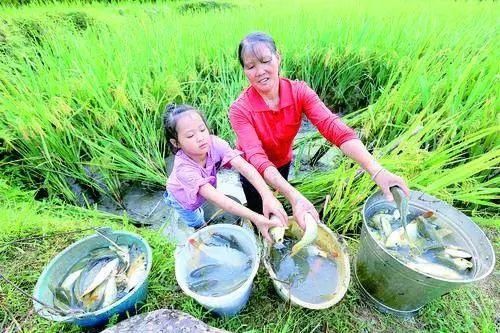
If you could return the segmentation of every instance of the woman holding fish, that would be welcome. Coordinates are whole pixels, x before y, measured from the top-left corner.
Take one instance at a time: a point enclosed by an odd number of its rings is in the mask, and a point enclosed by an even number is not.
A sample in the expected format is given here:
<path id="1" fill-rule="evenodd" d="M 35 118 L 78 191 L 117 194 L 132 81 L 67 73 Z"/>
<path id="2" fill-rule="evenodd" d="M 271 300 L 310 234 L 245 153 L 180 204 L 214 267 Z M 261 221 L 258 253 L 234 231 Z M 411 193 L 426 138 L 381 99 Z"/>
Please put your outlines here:
<path id="1" fill-rule="evenodd" d="M 293 214 L 301 227 L 305 228 L 305 218 L 308 212 L 317 222 L 320 218 L 313 204 L 298 191 L 288 183 L 287 179 L 292 156 L 292 143 L 300 127 L 303 113 L 314 124 L 325 138 L 340 148 L 342 152 L 357 162 L 364 170 L 370 174 L 372 179 L 381 189 L 388 200 L 393 201 L 389 188 L 396 185 L 402 188 L 408 196 L 409 191 L 403 179 L 383 168 L 367 150 L 353 130 L 343 123 L 340 118 L 329 110 L 310 87 L 304 81 L 294 81 L 279 76 L 281 56 L 277 50 L 274 41 L 269 35 L 260 32 L 248 34 L 240 43 L 238 51 L 239 61 L 250 84 L 230 107 L 229 116 L 232 127 L 237 137 L 237 148 L 244 152 L 244 156 L 263 176 L 267 183 L 282 193 L 291 203 Z M 245 178 L 241 177 L 243 187 L 248 203 L 249 208 L 259 213 L 272 211 L 271 204 L 261 200 L 259 194 Z"/>

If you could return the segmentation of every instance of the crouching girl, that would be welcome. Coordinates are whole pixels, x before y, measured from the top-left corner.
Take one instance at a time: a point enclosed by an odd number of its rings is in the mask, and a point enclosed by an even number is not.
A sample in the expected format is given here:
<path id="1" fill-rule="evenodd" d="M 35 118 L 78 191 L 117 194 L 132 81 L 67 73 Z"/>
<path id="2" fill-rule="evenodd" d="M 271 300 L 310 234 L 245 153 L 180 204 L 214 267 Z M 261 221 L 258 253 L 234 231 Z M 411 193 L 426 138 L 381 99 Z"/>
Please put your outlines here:
<path id="1" fill-rule="evenodd" d="M 285 226 L 287 221 L 286 214 L 280 202 L 275 198 L 265 182 L 255 168 L 241 157 L 242 152 L 230 148 L 228 143 L 215 135 L 211 135 L 206 122 L 200 111 L 189 105 L 178 105 L 168 104 L 164 116 L 164 125 L 167 139 L 175 155 L 173 169 L 168 179 L 165 197 L 167 204 L 177 211 L 186 225 L 198 229 L 205 225 L 204 215 L 201 206 L 207 200 L 224 210 L 252 221 L 265 239 L 271 241 L 268 231 L 271 226 Z M 217 169 L 231 165 L 246 178 L 258 190 L 263 202 L 263 215 L 254 212 L 242 205 L 229 198 L 216 189 L 217 177 Z M 269 219 L 271 214 L 277 216 L 279 221 Z"/>

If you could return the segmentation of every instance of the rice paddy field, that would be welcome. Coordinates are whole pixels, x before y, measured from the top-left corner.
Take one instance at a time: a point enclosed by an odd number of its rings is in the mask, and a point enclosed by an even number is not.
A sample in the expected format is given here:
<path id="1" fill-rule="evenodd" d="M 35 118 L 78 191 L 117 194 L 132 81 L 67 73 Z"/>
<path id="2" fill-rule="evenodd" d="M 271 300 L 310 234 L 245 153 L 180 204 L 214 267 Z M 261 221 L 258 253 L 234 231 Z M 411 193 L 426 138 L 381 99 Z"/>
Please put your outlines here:
<path id="1" fill-rule="evenodd" d="M 500 41 L 498 36 L 500 7 L 496 1 L 297 1 L 167 1 L 159 2 L 21 1 L 7 0 L 0 3 L 0 273 L 30 294 L 41 271 L 53 256 L 89 231 L 67 235 L 59 233 L 105 225 L 136 232 L 150 241 L 154 256 L 148 297 L 140 312 L 166 308 L 180 309 L 218 328 L 239 332 L 419 332 L 494 332 L 499 330 L 500 288 L 498 266 L 486 281 L 454 291 L 427 305 L 414 320 L 402 320 L 378 312 L 366 304 L 353 282 L 341 303 L 327 310 L 315 311 L 291 307 L 277 296 L 264 270 L 258 274 L 249 303 L 241 315 L 228 319 L 215 318 L 178 289 L 173 272 L 173 247 L 155 230 L 134 227 L 129 219 L 97 211 L 96 204 L 103 196 L 121 205 L 125 188 L 131 184 L 149 189 L 162 189 L 167 178 L 166 159 L 170 154 L 163 136 L 161 117 L 165 105 L 170 102 L 193 104 L 203 110 L 214 133 L 232 142 L 234 138 L 228 119 L 228 107 L 247 84 L 235 54 L 239 41 L 250 31 L 264 31 L 274 36 L 283 59 L 282 76 L 306 81 L 332 110 L 343 115 L 344 121 L 355 128 L 364 143 L 386 168 L 404 177 L 411 188 L 436 196 L 470 216 L 487 233 L 498 255 L 500 222 L 499 211 L 500 116 L 499 93 Z M 357 165 L 332 149 L 335 156 L 323 170 L 295 174 L 294 185 L 321 210 L 323 222 L 347 239 L 352 255 L 358 250 L 362 204 L 376 189 L 368 175 L 360 174 Z M 48 322 L 33 313 L 32 302 L 0 278 L 0 330 L 7 332 L 79 332 L 78 327 Z M 324 147 L 324 140 L 314 131 L 296 140 L 297 161 L 313 147 Z M 327 194 L 331 199 L 323 206 Z M 44 235 L 50 238 L 29 238 Z"/>

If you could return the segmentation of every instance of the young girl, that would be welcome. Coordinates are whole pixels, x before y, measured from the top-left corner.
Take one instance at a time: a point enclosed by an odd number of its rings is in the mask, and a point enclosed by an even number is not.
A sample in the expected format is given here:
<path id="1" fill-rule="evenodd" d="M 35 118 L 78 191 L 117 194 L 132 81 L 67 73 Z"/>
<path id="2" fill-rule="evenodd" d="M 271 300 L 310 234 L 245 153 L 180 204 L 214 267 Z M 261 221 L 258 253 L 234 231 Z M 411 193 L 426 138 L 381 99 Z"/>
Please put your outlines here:
<path id="1" fill-rule="evenodd" d="M 169 104 L 166 108 L 164 119 L 165 132 L 172 149 L 175 153 L 174 166 L 167 183 L 166 202 L 177 211 L 186 224 L 195 228 L 202 228 L 205 224 L 203 212 L 201 206 L 207 199 L 220 208 L 231 213 L 251 220 L 266 240 L 272 241 L 267 231 L 272 226 L 286 226 L 286 214 L 281 204 L 273 195 L 256 169 L 241 157 L 242 152 L 230 148 L 228 143 L 214 135 L 210 135 L 206 122 L 200 111 L 189 105 L 177 105 Z M 279 218 L 279 222 L 270 220 L 263 215 L 258 214 L 229 198 L 216 189 L 216 175 L 218 168 L 231 165 L 255 186 L 269 210 L 263 213 L 269 217 L 272 213 Z"/>

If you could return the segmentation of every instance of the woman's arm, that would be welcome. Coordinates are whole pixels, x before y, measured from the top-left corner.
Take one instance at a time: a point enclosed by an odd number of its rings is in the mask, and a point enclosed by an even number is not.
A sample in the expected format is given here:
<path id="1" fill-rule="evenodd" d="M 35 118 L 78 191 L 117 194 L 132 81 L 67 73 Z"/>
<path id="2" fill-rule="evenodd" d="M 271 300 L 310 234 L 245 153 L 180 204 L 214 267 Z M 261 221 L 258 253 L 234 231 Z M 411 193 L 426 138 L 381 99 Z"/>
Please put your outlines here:
<path id="1" fill-rule="evenodd" d="M 343 143 L 340 147 L 343 153 L 355 161 L 366 171 L 371 175 L 372 179 L 380 188 L 384 194 L 385 198 L 390 201 L 394 200 L 389 188 L 396 185 L 402 188 L 405 193 L 409 196 L 409 190 L 406 184 L 402 178 L 393 174 L 382 167 L 370 153 L 359 139 L 353 139 Z"/>
<path id="2" fill-rule="evenodd" d="M 280 202 L 276 199 L 271 191 L 262 177 L 254 167 L 246 161 L 240 156 L 237 156 L 231 160 L 231 165 L 245 177 L 255 188 L 261 196 L 263 203 L 263 210 L 264 216 L 269 218 L 271 214 L 277 216 L 280 220 L 284 227 L 287 223 L 287 215 L 283 207 Z"/>
<path id="3" fill-rule="evenodd" d="M 390 191 L 390 187 L 395 185 L 400 186 L 407 195 L 409 195 L 409 190 L 403 179 L 384 169 L 366 149 L 353 130 L 342 122 L 340 118 L 329 110 L 310 87 L 303 83 L 298 91 L 298 99 L 302 101 L 303 109 L 306 115 L 326 139 L 340 148 L 343 153 L 355 161 L 372 176 L 372 180 L 380 187 L 387 200 L 392 201 L 393 197 Z"/>
<path id="4" fill-rule="evenodd" d="M 286 180 L 274 166 L 268 166 L 263 173 L 265 181 L 285 196 L 292 206 L 293 214 L 298 224 L 305 230 L 305 214 L 310 213 L 316 221 L 319 221 L 319 215 L 313 204 L 306 198 Z"/>
<path id="5" fill-rule="evenodd" d="M 248 219 L 252 221 L 261 233 L 264 238 L 272 243 L 272 240 L 268 232 L 269 228 L 275 226 L 281 226 L 281 223 L 270 220 L 262 215 L 256 213 L 226 196 L 221 192 L 214 188 L 211 184 L 208 183 L 203 185 L 199 188 L 199 194 L 209 201 L 225 211 Z"/>

